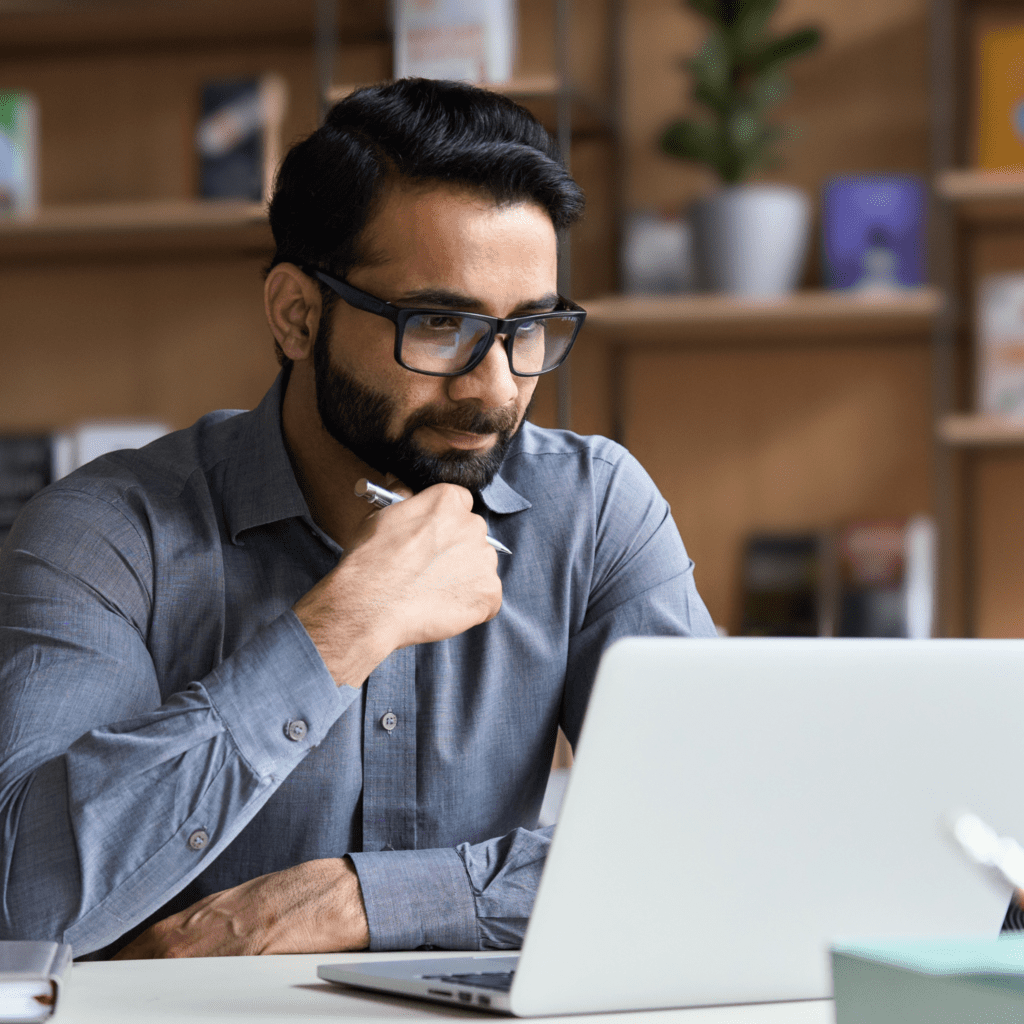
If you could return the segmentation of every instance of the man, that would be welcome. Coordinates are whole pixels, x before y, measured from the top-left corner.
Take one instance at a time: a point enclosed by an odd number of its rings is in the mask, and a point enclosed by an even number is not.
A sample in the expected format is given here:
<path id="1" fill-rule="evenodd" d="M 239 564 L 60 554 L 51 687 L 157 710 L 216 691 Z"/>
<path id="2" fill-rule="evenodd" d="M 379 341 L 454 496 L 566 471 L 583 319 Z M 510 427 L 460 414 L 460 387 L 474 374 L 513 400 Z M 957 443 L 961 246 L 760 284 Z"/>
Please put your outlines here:
<path id="1" fill-rule="evenodd" d="M 362 91 L 335 107 L 322 127 L 285 158 L 270 210 L 277 250 L 265 286 L 266 313 L 284 369 L 262 404 L 250 413 L 219 412 L 142 450 L 106 456 L 37 496 L 19 519 L 0 557 L 0 808 L 4 826 L 2 936 L 65 939 L 79 955 L 166 956 L 437 947 L 516 947 L 523 934 L 551 832 L 535 828 L 558 725 L 575 741 L 600 653 L 618 635 L 713 633 L 668 508 L 636 461 L 610 441 L 538 429 L 523 421 L 538 377 L 566 356 L 583 313 L 556 294 L 557 234 L 580 216 L 583 200 L 543 129 L 516 104 L 469 86 L 410 80 Z M 353 494 L 363 477 L 407 499 L 377 512 Z M 486 539 L 489 533 L 513 552 L 499 555 Z M 629 870 L 610 854 L 609 871 Z"/>

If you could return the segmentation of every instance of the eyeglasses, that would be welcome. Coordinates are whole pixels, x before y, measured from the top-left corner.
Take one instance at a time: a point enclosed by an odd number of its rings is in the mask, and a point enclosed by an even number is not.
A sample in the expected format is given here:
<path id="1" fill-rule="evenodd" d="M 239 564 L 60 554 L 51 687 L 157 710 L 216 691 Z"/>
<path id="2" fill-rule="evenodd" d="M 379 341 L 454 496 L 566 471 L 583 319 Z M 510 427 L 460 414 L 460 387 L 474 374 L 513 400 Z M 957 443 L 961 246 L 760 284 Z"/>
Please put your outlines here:
<path id="1" fill-rule="evenodd" d="M 587 314 L 581 307 L 559 296 L 559 307 L 549 312 L 505 319 L 458 311 L 397 307 L 313 268 L 305 272 L 327 285 L 352 307 L 387 318 L 395 324 L 394 358 L 404 368 L 421 374 L 450 377 L 468 373 L 481 363 L 499 335 L 503 336 L 510 369 L 517 376 L 536 376 L 556 369 L 567 357 Z"/>

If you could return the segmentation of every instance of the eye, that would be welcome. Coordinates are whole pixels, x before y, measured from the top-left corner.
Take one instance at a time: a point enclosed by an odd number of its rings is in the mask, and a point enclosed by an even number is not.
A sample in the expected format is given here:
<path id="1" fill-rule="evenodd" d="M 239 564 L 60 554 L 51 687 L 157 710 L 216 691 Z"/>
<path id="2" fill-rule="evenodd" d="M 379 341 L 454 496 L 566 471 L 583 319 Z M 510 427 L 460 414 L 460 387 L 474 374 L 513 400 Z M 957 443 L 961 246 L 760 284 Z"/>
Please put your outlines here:
<path id="1" fill-rule="evenodd" d="M 423 315 L 417 318 L 417 326 L 427 330 L 441 332 L 461 331 L 464 318 L 438 313 L 439 314 Z"/>

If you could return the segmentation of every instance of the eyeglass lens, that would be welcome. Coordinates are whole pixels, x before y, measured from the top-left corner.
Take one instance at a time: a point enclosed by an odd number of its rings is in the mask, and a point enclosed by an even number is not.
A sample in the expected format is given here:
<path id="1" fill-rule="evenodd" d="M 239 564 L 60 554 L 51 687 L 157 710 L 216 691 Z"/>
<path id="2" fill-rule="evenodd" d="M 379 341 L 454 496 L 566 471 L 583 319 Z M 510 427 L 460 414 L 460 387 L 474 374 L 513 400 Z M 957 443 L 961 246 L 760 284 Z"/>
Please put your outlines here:
<path id="1" fill-rule="evenodd" d="M 487 338 L 490 326 L 487 322 L 471 317 L 432 313 L 412 316 L 405 323 L 401 346 L 402 361 L 411 369 L 441 374 L 456 372 L 471 363 Z M 569 317 L 547 317 L 518 324 L 513 338 L 507 340 L 505 345 L 511 345 L 511 367 L 513 372 L 526 375 L 537 374 L 552 368 L 561 360 L 573 338 L 576 327 L 576 319 Z"/>

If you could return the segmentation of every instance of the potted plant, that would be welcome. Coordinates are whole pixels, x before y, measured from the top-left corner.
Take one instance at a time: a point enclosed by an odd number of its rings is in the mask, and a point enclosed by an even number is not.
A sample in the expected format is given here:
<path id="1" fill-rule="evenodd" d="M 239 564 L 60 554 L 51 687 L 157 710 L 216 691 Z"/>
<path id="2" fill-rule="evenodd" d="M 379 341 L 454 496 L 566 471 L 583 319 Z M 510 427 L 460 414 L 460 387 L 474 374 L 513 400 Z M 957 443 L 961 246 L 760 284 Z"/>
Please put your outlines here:
<path id="1" fill-rule="evenodd" d="M 787 87 L 781 71 L 791 60 L 812 50 L 821 41 L 818 29 L 807 27 L 779 37 L 771 34 L 768 24 L 778 5 L 778 0 L 685 0 L 691 9 L 711 22 L 711 32 L 695 56 L 684 62 L 692 77 L 694 100 L 707 110 L 703 116 L 673 122 L 661 136 L 661 149 L 671 156 L 708 165 L 724 185 L 717 193 L 696 203 L 692 212 L 694 251 L 700 283 L 706 288 L 753 296 L 778 295 L 794 289 L 801 275 L 810 227 L 810 205 L 801 190 L 785 186 L 746 183 L 752 172 L 775 161 L 775 143 L 787 133 L 786 129 L 769 121 L 766 113 L 786 95 Z"/>

